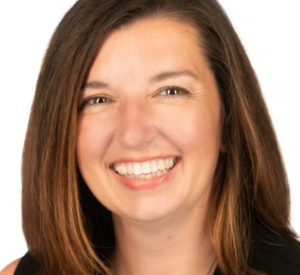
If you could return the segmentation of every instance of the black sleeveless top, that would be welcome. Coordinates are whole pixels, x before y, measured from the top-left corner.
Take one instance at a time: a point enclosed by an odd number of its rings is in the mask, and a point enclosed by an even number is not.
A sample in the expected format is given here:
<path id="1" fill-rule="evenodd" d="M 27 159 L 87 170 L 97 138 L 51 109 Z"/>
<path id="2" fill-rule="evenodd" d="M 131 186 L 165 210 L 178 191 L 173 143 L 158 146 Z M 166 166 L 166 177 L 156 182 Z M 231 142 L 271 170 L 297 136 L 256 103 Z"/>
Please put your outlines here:
<path id="1" fill-rule="evenodd" d="M 298 244 L 285 243 L 280 245 L 269 245 L 257 242 L 252 248 L 249 259 L 249 265 L 253 268 L 257 270 L 262 271 L 270 275 L 300 275 L 300 245 Z M 33 275 L 38 269 L 38 265 L 32 257 L 28 251 L 23 257 L 19 263 L 14 274 L 15 275 Z M 222 275 L 222 274 L 218 267 L 217 267 L 213 275 Z"/>

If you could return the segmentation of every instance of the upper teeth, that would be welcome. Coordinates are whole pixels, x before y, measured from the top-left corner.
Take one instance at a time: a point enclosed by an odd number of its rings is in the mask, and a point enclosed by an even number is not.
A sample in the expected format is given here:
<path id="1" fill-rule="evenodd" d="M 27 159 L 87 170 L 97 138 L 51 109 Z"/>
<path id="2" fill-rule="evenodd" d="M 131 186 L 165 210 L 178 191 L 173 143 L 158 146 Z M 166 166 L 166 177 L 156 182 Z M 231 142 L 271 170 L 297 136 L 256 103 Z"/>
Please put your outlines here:
<path id="1" fill-rule="evenodd" d="M 146 174 L 156 172 L 159 170 L 163 170 L 171 168 L 175 165 L 175 162 L 176 158 L 171 158 L 167 159 L 158 159 L 144 162 L 134 163 L 122 163 L 114 164 L 114 170 L 120 174 L 122 175 L 131 174 L 138 175 L 142 174 Z"/>

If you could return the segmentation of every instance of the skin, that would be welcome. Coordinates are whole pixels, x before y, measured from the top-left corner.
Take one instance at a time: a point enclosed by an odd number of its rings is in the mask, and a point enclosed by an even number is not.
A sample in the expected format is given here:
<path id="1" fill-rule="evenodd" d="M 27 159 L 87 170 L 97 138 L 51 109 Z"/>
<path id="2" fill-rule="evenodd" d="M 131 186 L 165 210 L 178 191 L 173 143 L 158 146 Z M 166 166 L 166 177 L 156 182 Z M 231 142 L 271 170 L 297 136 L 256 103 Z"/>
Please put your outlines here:
<path id="1" fill-rule="evenodd" d="M 0 275 L 13 275 L 21 259 L 19 258 L 12 262 L 3 269 L 0 273 Z"/>
<path id="2" fill-rule="evenodd" d="M 80 102 L 92 96 L 102 96 L 109 100 L 105 103 L 96 103 L 90 100 L 90 105 L 85 105 L 79 114 L 77 138 L 77 155 L 79 168 L 86 183 L 97 199 L 107 208 L 112 211 L 117 244 L 112 259 L 117 275 L 180 274 L 212 274 L 215 266 L 213 249 L 208 230 L 206 214 L 209 206 L 209 197 L 219 152 L 227 150 L 221 139 L 221 123 L 222 119 L 221 104 L 215 79 L 206 62 L 199 46 L 198 32 L 189 24 L 176 22 L 171 19 L 148 19 L 140 21 L 111 33 L 104 42 L 90 70 L 87 82 L 94 82 L 83 90 Z M 117 179 L 109 166 L 121 158 L 136 158 L 148 156 L 180 156 L 181 160 L 174 175 L 163 185 L 151 190 L 134 191 L 123 186 Z M 163 72 L 189 70 L 195 76 L 181 75 L 154 82 L 149 81 L 152 77 Z M 177 97 L 171 97 L 165 94 L 167 86 L 176 86 Z M 106 87 L 94 85 L 95 81 L 107 83 Z M 180 92 L 181 87 L 189 93 L 185 94 Z"/>

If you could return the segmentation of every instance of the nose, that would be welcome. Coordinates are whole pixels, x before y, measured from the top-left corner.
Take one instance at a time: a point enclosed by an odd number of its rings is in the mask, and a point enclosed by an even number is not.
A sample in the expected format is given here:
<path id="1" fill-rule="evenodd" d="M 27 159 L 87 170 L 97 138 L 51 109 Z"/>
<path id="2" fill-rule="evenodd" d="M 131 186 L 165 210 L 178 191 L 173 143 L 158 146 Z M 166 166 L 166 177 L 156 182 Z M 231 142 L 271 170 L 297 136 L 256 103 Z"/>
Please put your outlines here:
<path id="1" fill-rule="evenodd" d="M 135 149 L 133 150 L 145 149 L 155 138 L 157 134 L 156 128 L 151 117 L 151 112 L 149 106 L 145 103 L 143 103 L 137 100 L 131 99 L 122 106 L 119 111 L 118 117 L 118 121 L 117 126 L 115 130 L 115 140 L 128 149 Z"/>

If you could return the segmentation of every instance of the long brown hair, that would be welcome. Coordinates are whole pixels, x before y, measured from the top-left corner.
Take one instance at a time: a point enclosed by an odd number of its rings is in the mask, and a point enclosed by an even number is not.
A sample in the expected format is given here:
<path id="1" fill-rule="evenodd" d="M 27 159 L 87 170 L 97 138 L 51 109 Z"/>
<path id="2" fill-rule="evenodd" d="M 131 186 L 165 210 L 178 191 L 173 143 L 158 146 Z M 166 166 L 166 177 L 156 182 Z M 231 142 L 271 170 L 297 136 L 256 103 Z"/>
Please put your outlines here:
<path id="1" fill-rule="evenodd" d="M 115 243 L 111 214 L 90 192 L 81 175 L 76 162 L 76 135 L 78 99 L 91 65 L 106 35 L 119 28 L 145 18 L 164 17 L 193 25 L 199 32 L 199 44 L 216 79 L 224 111 L 223 139 L 227 147 L 226 154 L 220 153 L 212 194 L 210 217 L 211 235 L 219 268 L 225 274 L 257 274 L 248 264 L 254 222 L 259 224 L 271 233 L 296 242 L 296 237 L 289 224 L 289 192 L 287 176 L 273 126 L 256 77 L 244 49 L 227 16 L 216 0 L 78 0 L 65 16 L 55 31 L 45 56 L 38 80 L 30 117 L 24 146 L 22 170 L 23 195 L 22 200 L 24 233 L 30 251 L 40 265 L 39 274 L 109 274 L 113 272 L 109 265 L 109 256 Z"/>

